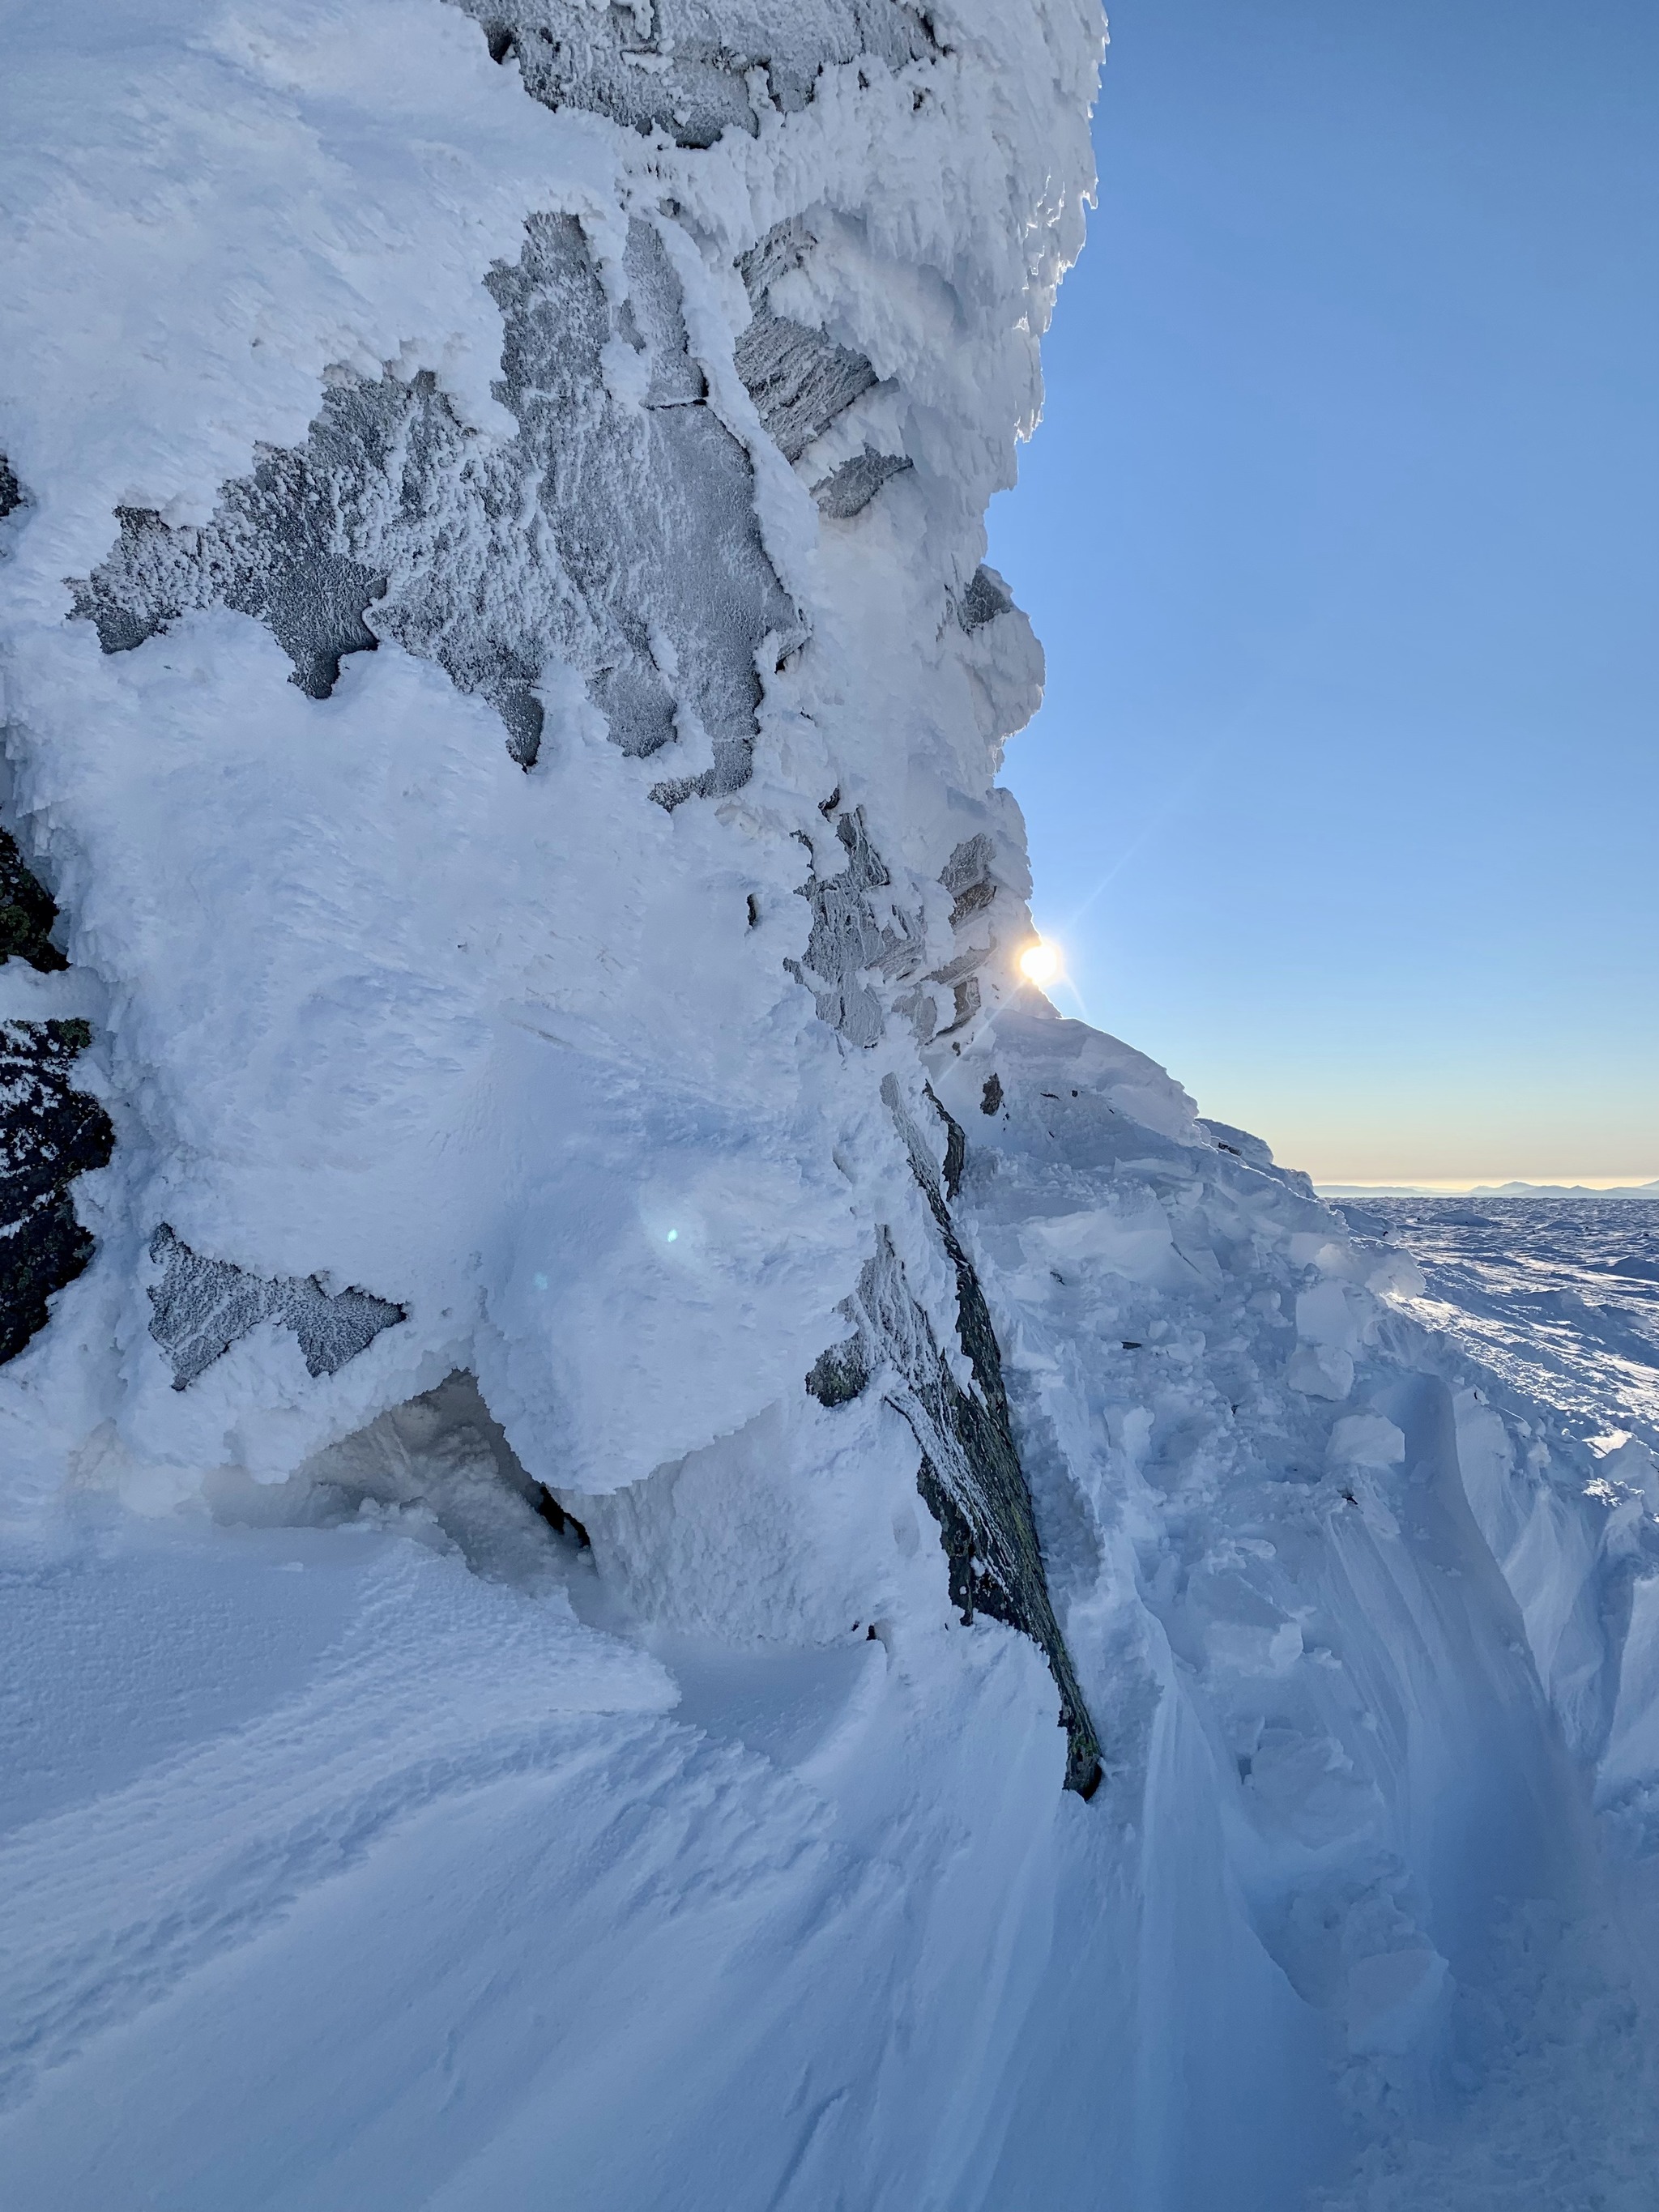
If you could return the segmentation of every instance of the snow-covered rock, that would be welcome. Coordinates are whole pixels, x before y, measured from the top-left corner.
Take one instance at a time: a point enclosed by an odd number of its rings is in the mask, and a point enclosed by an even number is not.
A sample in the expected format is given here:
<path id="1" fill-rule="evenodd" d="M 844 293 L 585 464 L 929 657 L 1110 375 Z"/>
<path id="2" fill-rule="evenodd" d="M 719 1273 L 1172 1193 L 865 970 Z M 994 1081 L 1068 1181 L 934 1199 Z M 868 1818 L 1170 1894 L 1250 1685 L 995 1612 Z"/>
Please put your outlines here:
<path id="1" fill-rule="evenodd" d="M 1041 696 L 1038 648 L 985 552 L 982 513 L 1039 409 L 1038 343 L 1083 226 L 1102 24 L 1091 0 L 143 0 L 66 4 L 7 14 L 0 497 L 9 844 L 0 848 L 10 1357 L 0 1373 L 14 1801 L 0 1863 L 14 1916 L 0 2151 L 28 2203 L 82 2206 L 749 2208 L 1285 2207 L 1318 2187 L 1334 2203 L 1437 2202 L 1413 2146 L 1453 2139 L 1472 2205 L 1565 1989 L 1635 2023 L 1615 2059 L 1589 2033 L 1560 2093 L 1651 2065 L 1604 1916 L 1640 1925 L 1659 1793 L 1651 1461 L 1597 1459 L 1425 1324 L 1424 1278 L 1129 1048 L 1061 1018 L 1018 975 L 1029 874 L 1000 751 Z M 1643 2203 L 1640 2113 L 1544 2202 Z"/>

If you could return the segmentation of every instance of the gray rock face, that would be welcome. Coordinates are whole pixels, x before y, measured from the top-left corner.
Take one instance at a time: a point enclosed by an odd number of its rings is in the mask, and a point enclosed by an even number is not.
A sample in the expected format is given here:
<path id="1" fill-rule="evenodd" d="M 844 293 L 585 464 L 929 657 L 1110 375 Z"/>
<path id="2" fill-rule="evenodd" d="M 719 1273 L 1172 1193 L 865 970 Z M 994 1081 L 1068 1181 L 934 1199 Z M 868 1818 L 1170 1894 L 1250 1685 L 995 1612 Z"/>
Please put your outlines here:
<path id="1" fill-rule="evenodd" d="M 878 915 L 872 896 L 890 884 L 890 875 L 868 837 L 862 810 L 854 810 L 836 821 L 836 836 L 848 855 L 846 868 L 839 874 L 823 877 L 815 867 L 802 891 L 813 912 L 805 964 L 789 962 L 791 971 L 813 992 L 819 1016 L 860 1048 L 873 1046 L 884 1033 L 884 1018 L 880 999 L 865 975 L 873 969 L 890 979 L 913 972 L 921 952 L 919 931 L 902 911 L 886 900 L 884 917 Z"/>
<path id="2" fill-rule="evenodd" d="M 794 219 L 776 226 L 738 264 L 754 309 L 753 319 L 738 338 L 734 362 L 767 430 L 792 464 L 878 380 L 869 360 L 816 330 L 775 312 L 770 306 L 771 286 L 781 276 L 803 266 L 815 242 L 803 222 Z"/>
<path id="3" fill-rule="evenodd" d="M 624 263 L 629 296 L 613 307 L 574 218 L 533 218 L 520 260 L 489 278 L 507 324 L 499 395 L 521 426 L 513 440 L 495 440 L 463 425 L 431 374 L 343 381 L 330 391 L 304 447 L 267 452 L 250 476 L 228 484 L 206 528 L 173 528 L 150 510 L 121 510 L 117 544 L 78 592 L 74 612 L 95 623 L 106 653 L 134 648 L 189 609 L 225 605 L 264 621 L 294 663 L 293 682 L 315 697 L 328 695 L 343 656 L 392 637 L 498 708 L 514 757 L 528 769 L 539 755 L 544 715 L 535 687 L 553 659 L 575 664 L 623 751 L 649 756 L 678 733 L 707 738 L 714 765 L 658 791 L 665 803 L 732 790 L 747 780 L 762 685 L 757 662 L 797 640 L 799 622 L 759 540 L 748 455 L 704 404 L 702 377 L 687 350 L 678 286 L 659 234 L 643 221 L 630 225 Z M 616 337 L 642 359 L 644 404 L 618 398 L 606 387 L 600 352 Z M 653 631 L 672 647 L 672 674 L 652 650 Z"/>
<path id="4" fill-rule="evenodd" d="M 262 1278 L 232 1264 L 198 1255 L 163 1224 L 152 1238 L 149 1255 L 164 1271 L 148 1293 L 152 1306 L 151 1334 L 167 1354 L 173 1369 L 173 1389 L 183 1390 L 210 1364 L 262 1322 L 274 1320 L 296 1334 L 310 1375 L 332 1374 L 368 1345 L 378 1334 L 405 1319 L 404 1308 L 356 1288 L 331 1294 L 316 1278 Z"/>
<path id="5" fill-rule="evenodd" d="M 624 0 L 607 7 L 572 5 L 569 0 L 455 0 L 482 25 L 497 62 L 516 59 L 528 90 L 549 107 L 574 106 L 601 113 L 647 134 L 659 130 L 683 147 L 708 147 L 730 127 L 754 134 L 759 127 L 749 73 L 762 70 L 772 104 L 788 112 L 805 107 L 823 66 L 868 58 L 895 70 L 939 52 L 926 13 L 894 0 L 742 0 L 735 7 L 716 0 Z"/>
<path id="6" fill-rule="evenodd" d="M 849 459 L 813 487 L 813 495 L 822 514 L 834 520 L 849 520 L 866 507 L 891 477 L 911 469 L 914 464 L 906 457 L 881 453 L 866 446 L 862 453 Z"/>

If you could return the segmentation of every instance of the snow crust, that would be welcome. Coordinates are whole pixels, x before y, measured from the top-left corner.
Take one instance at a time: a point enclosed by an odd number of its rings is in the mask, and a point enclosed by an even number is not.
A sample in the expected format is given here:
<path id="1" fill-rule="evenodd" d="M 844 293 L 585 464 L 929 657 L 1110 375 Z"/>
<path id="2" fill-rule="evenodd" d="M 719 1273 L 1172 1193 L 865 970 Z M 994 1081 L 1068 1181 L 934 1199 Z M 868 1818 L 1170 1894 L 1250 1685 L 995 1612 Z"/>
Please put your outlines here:
<path id="1" fill-rule="evenodd" d="M 1101 21 L 1085 0 L 669 11 L 517 6 L 484 24 L 442 0 L 76 0 L 5 12 L 0 441 L 21 499 L 0 521 L 8 826 L 58 902 L 66 969 L 0 968 L 0 1018 L 90 1024 L 78 1076 L 114 1123 L 112 1161 L 72 1186 L 96 1256 L 0 1379 L 7 1759 L 0 2153 L 21 2203 L 75 2206 L 824 2209 L 1648 2206 L 1652 2200 L 1659 1741 L 1659 1492 L 1628 1376 L 1595 1428 L 1593 1352 L 1565 1404 L 1484 1289 L 1420 1265 L 1386 1219 L 1351 1224 L 1130 1048 L 1059 1018 L 1014 969 L 1029 924 L 1023 827 L 995 772 L 1040 693 L 1041 654 L 983 553 L 982 510 L 1040 406 L 1037 343 L 1082 230 Z M 427 626 L 365 599 L 337 668 L 302 688 L 268 595 L 179 589 L 137 642 L 74 613 L 139 510 L 153 547 L 206 544 L 237 486 L 360 393 L 428 379 L 467 451 L 516 452 L 502 493 L 386 564 L 442 614 Z M 638 466 L 667 408 L 693 409 L 788 615 L 747 631 L 753 717 L 719 728 L 663 575 L 736 543 Z M 590 374 L 593 450 L 634 454 L 615 501 L 539 489 L 576 451 L 555 418 L 537 447 L 501 357 L 527 225 L 557 223 L 611 319 Z M 940 1540 L 977 1477 L 916 1409 L 973 1401 L 1018 1455 L 1054 1638 Z M 537 744 L 488 670 L 442 644 L 451 614 L 496 641 L 518 608 Z M 218 1270 L 182 1367 L 161 1330 L 179 1248 Z M 1055 1716 L 1071 1668 L 1104 1762 L 1091 1796 Z M 670 708 L 648 748 L 623 726 L 623 646 Z M 375 1322 L 312 1359 L 298 1320 L 357 1299 Z M 582 32 L 556 69 L 516 56 L 536 17 Z"/>

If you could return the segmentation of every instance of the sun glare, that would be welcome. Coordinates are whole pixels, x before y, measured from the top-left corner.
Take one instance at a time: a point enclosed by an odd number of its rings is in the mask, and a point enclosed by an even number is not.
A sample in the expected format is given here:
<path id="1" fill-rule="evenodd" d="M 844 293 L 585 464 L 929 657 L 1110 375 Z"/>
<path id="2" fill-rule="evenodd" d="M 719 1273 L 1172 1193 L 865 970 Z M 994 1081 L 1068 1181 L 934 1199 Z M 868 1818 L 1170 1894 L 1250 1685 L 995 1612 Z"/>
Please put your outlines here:
<path id="1" fill-rule="evenodd" d="M 1061 958 L 1058 947 L 1039 939 L 1026 947 L 1019 957 L 1018 966 L 1024 978 L 1040 988 L 1044 988 L 1058 977 L 1061 969 Z"/>

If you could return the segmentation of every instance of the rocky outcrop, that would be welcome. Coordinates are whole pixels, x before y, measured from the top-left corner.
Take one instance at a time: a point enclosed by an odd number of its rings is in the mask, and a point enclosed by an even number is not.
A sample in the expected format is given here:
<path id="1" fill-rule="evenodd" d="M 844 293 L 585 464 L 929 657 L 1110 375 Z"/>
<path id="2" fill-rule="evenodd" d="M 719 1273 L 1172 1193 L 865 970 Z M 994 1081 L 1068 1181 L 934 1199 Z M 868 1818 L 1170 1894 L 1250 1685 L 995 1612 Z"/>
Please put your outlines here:
<path id="1" fill-rule="evenodd" d="M 83 1272 L 94 1249 L 91 1232 L 77 1219 L 71 1187 L 77 1176 L 106 1164 L 115 1142 L 112 1126 L 98 1100 L 73 1084 L 75 1064 L 93 1040 L 83 1019 L 0 1020 L 0 1363 L 13 1358 L 47 1322 L 49 1297 Z M 18 959 L 41 974 L 63 971 L 69 963 L 50 935 L 58 917 L 55 902 L 27 867 L 12 836 L 0 829 L 0 959 Z M 15 481 L 7 468 L 0 478 L 0 495 L 10 484 L 16 506 Z"/>
<path id="2" fill-rule="evenodd" d="M 463 423 L 432 374 L 340 380 L 329 392 L 304 447 L 268 450 L 248 477 L 228 483 L 209 525 L 175 528 L 150 509 L 124 508 L 112 553 L 78 589 L 75 613 L 94 623 L 106 653 L 130 650 L 191 610 L 223 605 L 263 621 L 294 663 L 293 683 L 315 698 L 330 695 L 344 657 L 389 638 L 442 667 L 461 690 L 480 693 L 500 712 L 513 755 L 527 770 L 540 753 L 544 710 L 537 689 L 550 663 L 576 665 L 623 751 L 648 757 L 679 736 L 712 752 L 712 766 L 659 787 L 663 803 L 736 789 L 747 779 L 763 664 L 797 639 L 799 623 L 760 542 L 748 455 L 707 405 L 703 376 L 688 351 L 678 281 L 658 229 L 637 219 L 628 228 L 625 299 L 612 301 L 574 218 L 550 215 L 532 220 L 520 260 L 489 280 L 506 323 L 500 396 L 521 426 L 513 440 L 495 439 Z M 634 397 L 617 397 L 615 347 L 636 363 Z"/>
<path id="3" fill-rule="evenodd" d="M 79 1019 L 0 1022 L 0 1361 L 11 1359 L 46 1322 L 50 1297 L 82 1273 L 92 1255 L 94 1239 L 76 1217 L 71 1188 L 76 1176 L 106 1164 L 113 1149 L 113 1128 L 100 1102 L 74 1085 L 74 1065 L 93 1040 L 88 1024 Z"/>
<path id="4" fill-rule="evenodd" d="M 156 1231 L 149 1247 L 150 1257 L 163 1272 L 148 1292 L 152 1309 L 150 1332 L 173 1366 L 173 1389 L 183 1390 L 234 1344 L 266 1320 L 285 1327 L 297 1337 L 310 1376 L 333 1374 L 384 1331 L 405 1319 L 404 1308 L 355 1287 L 331 1293 L 317 1278 L 266 1278 L 196 1252 L 164 1224 Z"/>
<path id="5" fill-rule="evenodd" d="M 558 0 L 456 0 L 482 24 L 495 60 L 516 62 L 530 93 L 550 107 L 575 106 L 603 114 L 646 134 L 660 131 L 683 148 L 709 147 L 729 127 L 756 133 L 763 100 L 787 113 L 807 106 L 823 68 L 869 57 L 893 68 L 940 51 L 927 13 L 895 0 L 750 0 L 738 10 L 712 0 L 654 0 L 654 4 L 574 8 Z M 757 94 L 756 73 L 764 82 L 765 95 Z"/>

